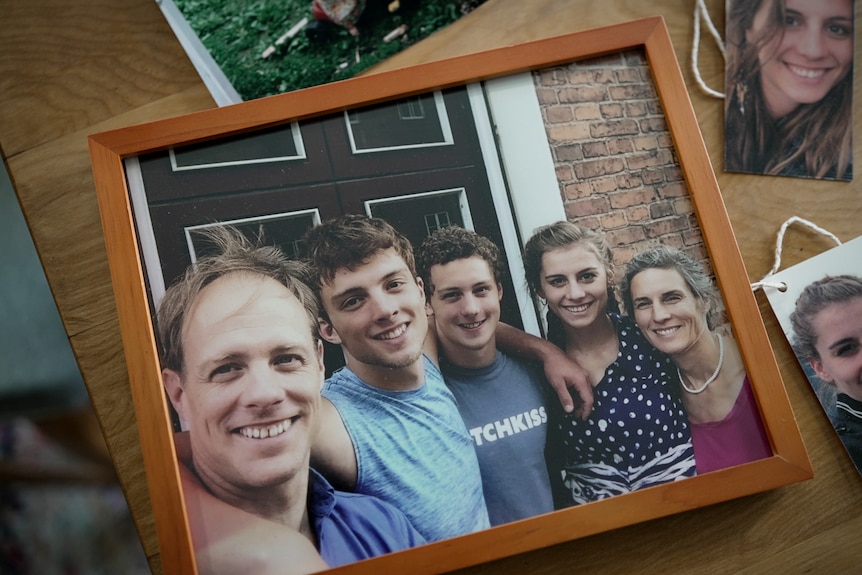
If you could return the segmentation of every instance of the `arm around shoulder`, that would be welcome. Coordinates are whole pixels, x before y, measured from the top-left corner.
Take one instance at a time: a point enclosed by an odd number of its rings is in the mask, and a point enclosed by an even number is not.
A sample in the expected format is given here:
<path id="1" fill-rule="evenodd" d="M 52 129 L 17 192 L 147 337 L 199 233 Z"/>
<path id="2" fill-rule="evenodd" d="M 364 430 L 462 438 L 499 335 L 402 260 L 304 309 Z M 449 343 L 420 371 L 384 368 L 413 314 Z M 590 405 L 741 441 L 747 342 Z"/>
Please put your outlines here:
<path id="1" fill-rule="evenodd" d="M 585 420 L 593 410 L 593 390 L 585 370 L 567 356 L 565 352 L 549 341 L 524 332 L 507 324 L 500 323 L 496 332 L 497 344 L 498 348 L 512 355 L 541 363 L 547 380 L 556 393 L 565 412 L 576 413 Z M 578 399 L 577 405 L 574 398 Z"/>

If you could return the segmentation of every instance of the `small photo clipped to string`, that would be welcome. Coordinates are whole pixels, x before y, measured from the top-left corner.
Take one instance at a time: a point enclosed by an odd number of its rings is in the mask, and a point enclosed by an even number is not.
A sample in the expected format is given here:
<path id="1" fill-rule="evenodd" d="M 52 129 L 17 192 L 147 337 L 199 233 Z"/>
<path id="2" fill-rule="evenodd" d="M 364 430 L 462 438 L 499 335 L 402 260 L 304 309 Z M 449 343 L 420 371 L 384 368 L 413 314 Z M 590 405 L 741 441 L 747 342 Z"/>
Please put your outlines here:
<path id="1" fill-rule="evenodd" d="M 821 233 L 825 233 L 840 245 L 780 272 L 772 273 L 755 285 L 762 287 L 779 322 L 822 407 L 837 433 L 857 470 L 862 474 L 862 236 L 842 244 L 836 237 L 803 220 L 796 220 Z M 785 227 L 781 229 L 776 250 L 776 270 L 780 262 L 780 243 Z"/>
<path id="2" fill-rule="evenodd" d="M 725 171 L 832 180 L 852 180 L 852 166 L 854 19 L 854 0 L 727 0 L 725 88 Z"/>

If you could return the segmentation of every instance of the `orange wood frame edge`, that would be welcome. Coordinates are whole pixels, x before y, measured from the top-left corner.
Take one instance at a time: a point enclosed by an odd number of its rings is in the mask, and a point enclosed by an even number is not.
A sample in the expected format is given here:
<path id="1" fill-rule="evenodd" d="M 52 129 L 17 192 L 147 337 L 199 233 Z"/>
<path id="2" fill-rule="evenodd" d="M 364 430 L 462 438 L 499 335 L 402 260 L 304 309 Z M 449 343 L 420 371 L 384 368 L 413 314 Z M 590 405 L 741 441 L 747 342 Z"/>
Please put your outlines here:
<path id="1" fill-rule="evenodd" d="M 767 459 L 509 524 L 334 569 L 332 573 L 376 573 L 382 570 L 409 570 L 415 573 L 438 573 L 477 564 L 624 526 L 812 478 L 813 472 L 785 390 L 760 315 L 664 20 L 653 17 L 338 82 L 226 107 L 92 135 L 89 140 L 93 170 L 152 503 L 165 573 L 187 574 L 196 572 L 166 403 L 162 392 L 159 363 L 123 164 L 126 157 L 312 117 L 408 95 L 488 79 L 629 49 L 644 49 L 713 266 L 733 325 L 740 347 L 775 455 Z"/>

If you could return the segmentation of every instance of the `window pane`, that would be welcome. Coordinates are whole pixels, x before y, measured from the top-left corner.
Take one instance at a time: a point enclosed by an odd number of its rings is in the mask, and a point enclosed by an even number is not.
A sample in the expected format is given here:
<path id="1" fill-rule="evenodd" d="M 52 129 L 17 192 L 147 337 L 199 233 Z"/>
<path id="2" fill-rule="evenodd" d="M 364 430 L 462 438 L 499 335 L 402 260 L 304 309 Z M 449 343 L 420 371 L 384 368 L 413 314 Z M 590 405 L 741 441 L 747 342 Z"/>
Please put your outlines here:
<path id="1" fill-rule="evenodd" d="M 354 151 L 366 151 L 445 144 L 451 142 L 442 98 L 435 98 L 435 94 L 427 94 L 351 111 L 346 116 Z"/>
<path id="2" fill-rule="evenodd" d="M 434 194 L 427 194 L 411 197 L 395 198 L 390 201 L 376 202 L 371 206 L 371 214 L 384 219 L 403 234 L 416 246 L 435 229 L 433 226 L 443 227 L 447 225 L 464 225 L 460 202 L 461 190 Z"/>
<path id="3" fill-rule="evenodd" d="M 283 126 L 272 130 L 220 140 L 212 143 L 204 143 L 171 150 L 172 161 L 176 170 L 205 168 L 219 166 L 284 160 L 304 157 L 298 128 L 294 130 L 291 126 Z"/>
<path id="4" fill-rule="evenodd" d="M 226 222 L 217 225 L 231 225 L 241 231 L 255 243 L 260 237 L 263 245 L 278 245 L 289 258 L 297 258 L 302 251 L 300 239 L 307 229 L 315 224 L 315 213 L 304 213 L 302 214 L 286 214 L 274 217 L 260 218 L 254 218 L 240 221 Z M 201 231 L 214 225 L 189 229 L 194 251 L 193 259 L 199 258 L 205 255 L 218 252 L 217 248 L 205 238 Z"/>

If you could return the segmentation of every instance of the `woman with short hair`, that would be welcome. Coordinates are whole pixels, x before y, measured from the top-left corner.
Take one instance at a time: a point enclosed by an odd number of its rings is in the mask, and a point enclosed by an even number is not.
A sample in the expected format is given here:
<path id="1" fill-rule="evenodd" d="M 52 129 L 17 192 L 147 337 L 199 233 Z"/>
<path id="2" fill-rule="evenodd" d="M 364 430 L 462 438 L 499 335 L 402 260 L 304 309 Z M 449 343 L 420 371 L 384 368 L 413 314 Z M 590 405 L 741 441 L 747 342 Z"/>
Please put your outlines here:
<path id="1" fill-rule="evenodd" d="M 664 245 L 637 254 L 627 265 L 622 290 L 625 306 L 646 338 L 659 350 L 669 355 L 675 364 L 683 401 L 690 423 L 698 474 L 768 457 L 772 452 L 761 421 L 753 394 L 737 344 L 730 330 L 717 324 L 719 298 L 712 281 L 700 265 L 682 251 Z"/>

